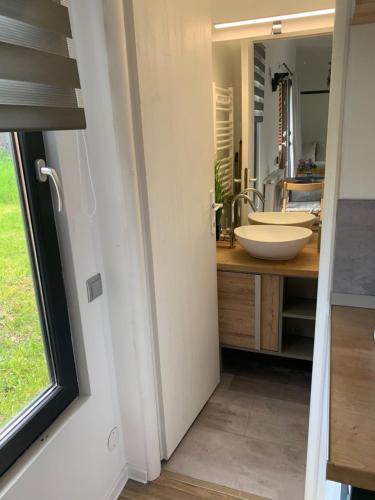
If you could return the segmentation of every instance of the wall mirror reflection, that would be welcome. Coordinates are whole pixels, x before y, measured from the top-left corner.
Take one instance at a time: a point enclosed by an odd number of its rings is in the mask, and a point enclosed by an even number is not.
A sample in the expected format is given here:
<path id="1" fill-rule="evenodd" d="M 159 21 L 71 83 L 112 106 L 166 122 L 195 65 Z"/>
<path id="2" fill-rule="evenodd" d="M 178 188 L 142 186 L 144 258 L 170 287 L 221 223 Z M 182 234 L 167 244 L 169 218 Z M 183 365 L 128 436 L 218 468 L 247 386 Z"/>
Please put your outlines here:
<path id="1" fill-rule="evenodd" d="M 317 232 L 323 217 L 323 205 L 326 145 L 331 65 L 332 35 L 324 35 L 289 39 L 279 38 L 255 42 L 249 39 L 213 42 L 214 98 L 214 125 L 216 172 L 222 186 L 224 213 L 220 215 L 220 238 L 228 238 L 231 228 L 256 221 L 254 213 L 265 212 L 294 213 L 315 215 L 312 226 Z M 251 200 L 244 199 L 236 206 L 232 218 L 231 207 L 234 196 L 244 192 Z"/>

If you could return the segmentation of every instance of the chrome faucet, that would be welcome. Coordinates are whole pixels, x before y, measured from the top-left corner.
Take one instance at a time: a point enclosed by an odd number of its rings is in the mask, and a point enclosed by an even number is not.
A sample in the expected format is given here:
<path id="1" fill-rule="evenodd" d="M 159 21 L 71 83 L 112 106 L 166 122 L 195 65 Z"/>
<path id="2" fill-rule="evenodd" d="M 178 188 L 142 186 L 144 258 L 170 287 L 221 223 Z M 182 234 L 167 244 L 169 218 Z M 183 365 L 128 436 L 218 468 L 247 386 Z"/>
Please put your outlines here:
<path id="1" fill-rule="evenodd" d="M 234 226 L 235 208 L 235 204 L 236 204 L 238 200 L 243 199 L 247 200 L 249 203 L 254 212 L 256 212 L 256 208 L 250 197 L 242 192 L 234 197 L 232 202 L 231 209 L 231 217 L 230 238 L 230 248 L 234 247 Z"/>
<path id="2" fill-rule="evenodd" d="M 262 204 L 263 210 L 264 212 L 265 198 L 256 188 L 250 187 L 248 188 L 247 188 L 242 191 L 241 190 L 241 194 L 245 194 L 251 192 L 255 194 L 260 200 Z M 257 211 L 256 209 L 254 210 L 254 208 L 252 205 L 253 210 L 255 211 Z"/>

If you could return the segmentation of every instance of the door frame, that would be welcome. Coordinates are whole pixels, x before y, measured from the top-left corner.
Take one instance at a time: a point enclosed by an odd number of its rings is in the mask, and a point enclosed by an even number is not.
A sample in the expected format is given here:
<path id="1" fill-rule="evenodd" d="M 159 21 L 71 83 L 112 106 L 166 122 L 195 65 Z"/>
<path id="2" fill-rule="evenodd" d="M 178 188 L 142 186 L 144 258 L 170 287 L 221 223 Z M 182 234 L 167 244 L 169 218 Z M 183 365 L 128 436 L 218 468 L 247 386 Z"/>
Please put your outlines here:
<path id="1" fill-rule="evenodd" d="M 330 344 L 330 298 L 333 267 L 335 228 L 335 219 L 340 173 L 341 135 L 344 111 L 345 82 L 350 22 L 352 14 L 352 0 L 344 0 L 336 3 L 335 23 L 333 29 L 308 29 L 294 33 L 287 33 L 278 37 L 284 40 L 329 34 L 333 35 L 332 67 L 331 88 L 329 107 L 326 162 L 325 197 L 325 215 L 321 241 L 320 268 L 318 283 L 317 310 L 317 318 L 315 332 L 309 425 L 308 446 L 305 487 L 305 500 L 340 499 L 340 489 L 326 481 L 326 464 L 328 457 L 329 389 Z M 254 163 L 253 78 L 253 62 L 254 44 L 262 41 L 275 40 L 275 36 L 269 34 L 241 38 L 242 112 L 243 147 L 243 166 L 248 168 L 248 178 L 254 176 Z"/>
<path id="2" fill-rule="evenodd" d="M 287 33 L 277 37 L 285 40 L 329 34 L 333 35 L 332 67 L 331 88 L 329 109 L 326 162 L 325 197 L 325 214 L 321 242 L 320 267 L 317 302 L 317 318 L 315 332 L 309 425 L 308 448 L 306 467 L 305 500 L 340 499 L 339 487 L 328 483 L 326 477 L 326 464 L 328 457 L 329 388 L 330 341 L 330 297 L 332 278 L 335 231 L 335 219 L 340 173 L 341 135 L 344 111 L 345 81 L 350 23 L 352 12 L 352 0 L 344 0 L 336 3 L 335 24 L 333 29 L 308 29 L 294 33 Z M 243 166 L 248 168 L 248 178 L 254 177 L 254 160 L 253 81 L 253 60 L 254 44 L 262 41 L 275 40 L 275 36 L 269 34 L 241 38 L 242 110 L 243 154 Z"/>
<path id="3" fill-rule="evenodd" d="M 340 173 L 341 143 L 343 118 L 344 114 L 345 78 L 346 73 L 350 23 L 352 12 L 352 0 L 345 0 L 336 3 L 335 25 L 333 30 L 310 30 L 303 32 L 286 34 L 282 39 L 288 39 L 333 34 L 332 71 L 328 123 L 325 189 L 325 214 L 321 241 L 320 266 L 317 301 L 317 318 L 315 332 L 309 423 L 308 446 L 305 486 L 305 500 L 336 499 L 340 497 L 340 485 L 330 484 L 326 478 L 326 464 L 328 456 L 329 408 L 330 327 L 330 301 L 334 254 L 335 232 L 335 219 Z M 250 89 L 249 96 L 243 103 L 242 116 L 243 127 L 248 133 L 243 135 L 243 150 L 246 155 L 242 165 L 248 165 L 249 177 L 254 176 L 254 165 L 253 94 L 253 70 L 251 62 L 254 43 L 267 40 L 275 40 L 274 35 L 251 37 L 242 42 L 243 86 Z"/>

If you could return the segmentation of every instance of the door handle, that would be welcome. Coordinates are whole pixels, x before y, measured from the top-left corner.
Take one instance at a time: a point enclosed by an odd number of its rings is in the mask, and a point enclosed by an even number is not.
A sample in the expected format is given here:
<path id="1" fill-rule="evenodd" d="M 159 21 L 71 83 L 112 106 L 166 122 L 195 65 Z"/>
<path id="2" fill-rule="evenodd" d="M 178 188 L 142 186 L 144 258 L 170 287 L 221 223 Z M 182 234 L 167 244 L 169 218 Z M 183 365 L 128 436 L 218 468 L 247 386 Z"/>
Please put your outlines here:
<path id="1" fill-rule="evenodd" d="M 55 189 L 57 197 L 58 205 L 58 212 L 61 212 L 63 207 L 61 192 L 61 184 L 56 170 L 52 168 L 47 166 L 45 160 L 41 159 L 37 159 L 35 162 L 36 176 L 38 181 L 43 183 L 47 181 L 48 178 L 50 178 Z"/>
<path id="2" fill-rule="evenodd" d="M 248 186 L 248 168 L 245 168 L 244 171 L 244 185 L 243 189 L 246 189 Z M 245 198 L 243 201 L 245 205 L 247 204 L 247 200 Z"/>

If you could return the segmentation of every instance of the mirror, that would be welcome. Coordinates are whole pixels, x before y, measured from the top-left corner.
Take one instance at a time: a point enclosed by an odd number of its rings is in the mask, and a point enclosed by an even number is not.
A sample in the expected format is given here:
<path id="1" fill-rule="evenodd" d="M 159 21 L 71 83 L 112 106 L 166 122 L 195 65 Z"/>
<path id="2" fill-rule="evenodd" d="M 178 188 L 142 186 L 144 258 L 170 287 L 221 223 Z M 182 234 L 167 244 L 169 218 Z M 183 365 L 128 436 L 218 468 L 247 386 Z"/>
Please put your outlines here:
<path id="1" fill-rule="evenodd" d="M 332 36 L 324 35 L 290 39 L 278 38 L 256 42 L 249 40 L 232 40 L 213 43 L 213 63 L 214 81 L 213 86 L 214 104 L 215 157 L 219 160 L 228 200 L 247 187 L 255 186 L 266 199 L 264 211 L 294 210 L 320 212 L 321 190 L 303 192 L 284 195 L 284 181 L 303 183 L 324 182 L 332 41 Z M 243 129 L 247 119 L 254 136 L 247 137 Z M 228 216 L 223 222 L 224 227 L 230 224 Z M 254 199 L 257 204 L 257 209 L 262 210 L 258 200 Z M 247 68 L 253 68 L 253 76 L 251 71 L 246 75 Z M 247 143 L 251 152 L 246 157 Z M 247 211 L 252 210 L 247 203 Z"/>

